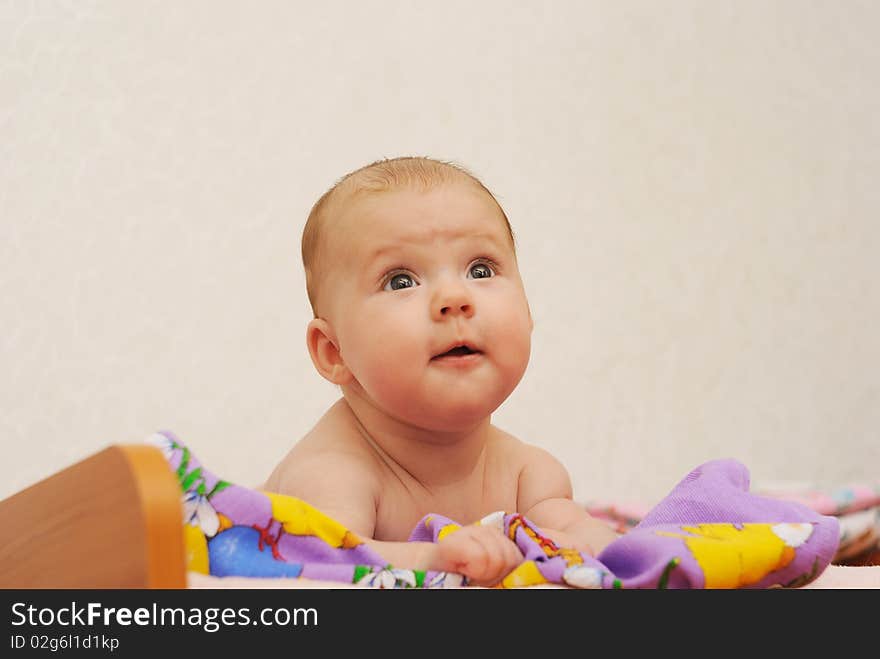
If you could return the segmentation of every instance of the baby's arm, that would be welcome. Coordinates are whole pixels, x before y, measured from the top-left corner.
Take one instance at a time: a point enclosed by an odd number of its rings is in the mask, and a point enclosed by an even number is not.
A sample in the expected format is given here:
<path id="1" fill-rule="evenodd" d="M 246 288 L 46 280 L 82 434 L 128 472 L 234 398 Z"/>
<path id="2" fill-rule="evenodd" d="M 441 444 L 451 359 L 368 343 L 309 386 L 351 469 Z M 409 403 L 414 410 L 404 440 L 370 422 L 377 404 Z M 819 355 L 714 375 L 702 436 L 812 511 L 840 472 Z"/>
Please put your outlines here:
<path id="1" fill-rule="evenodd" d="M 290 467 L 280 472 L 277 479 L 270 479 L 270 484 L 280 493 L 294 496 L 309 504 L 358 535 L 375 551 L 394 567 L 411 569 L 456 572 L 464 575 L 475 585 L 494 585 L 522 561 L 522 556 L 515 544 L 495 527 L 466 526 L 448 535 L 438 543 L 382 541 L 373 539 L 375 528 L 378 497 L 381 490 L 378 476 L 355 455 L 320 453 L 312 456 L 298 456 L 295 468 Z"/>
<path id="2" fill-rule="evenodd" d="M 592 517 L 585 509 L 572 500 L 572 489 L 569 474 L 560 462 L 547 452 L 535 447 L 529 447 L 530 455 L 519 477 L 518 509 L 525 517 L 539 526 L 543 534 L 549 536 L 559 547 L 576 549 L 596 555 L 619 536 L 605 523 Z"/>

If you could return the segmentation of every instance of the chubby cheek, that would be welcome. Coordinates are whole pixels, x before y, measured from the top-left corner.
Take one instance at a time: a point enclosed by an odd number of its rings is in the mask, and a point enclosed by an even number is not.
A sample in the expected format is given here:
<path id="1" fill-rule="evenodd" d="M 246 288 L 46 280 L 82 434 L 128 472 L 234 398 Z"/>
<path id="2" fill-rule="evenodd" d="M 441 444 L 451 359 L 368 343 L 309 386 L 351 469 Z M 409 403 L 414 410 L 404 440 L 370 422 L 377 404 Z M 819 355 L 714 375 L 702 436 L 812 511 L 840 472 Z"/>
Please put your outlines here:
<path id="1" fill-rule="evenodd" d="M 495 349 L 495 360 L 508 378 L 515 380 L 513 385 L 519 382 L 527 367 L 530 358 L 531 340 L 531 326 L 527 304 L 523 301 L 503 305 L 492 313 L 491 341 Z"/>
<path id="2" fill-rule="evenodd" d="M 396 398 L 414 393 L 412 387 L 427 358 L 425 351 L 425 338 L 420 331 L 418 321 L 399 311 L 377 309 L 359 315 L 358 322 L 349 333 L 347 354 L 343 347 L 343 355 L 350 370 L 366 392 L 377 399 Z"/>

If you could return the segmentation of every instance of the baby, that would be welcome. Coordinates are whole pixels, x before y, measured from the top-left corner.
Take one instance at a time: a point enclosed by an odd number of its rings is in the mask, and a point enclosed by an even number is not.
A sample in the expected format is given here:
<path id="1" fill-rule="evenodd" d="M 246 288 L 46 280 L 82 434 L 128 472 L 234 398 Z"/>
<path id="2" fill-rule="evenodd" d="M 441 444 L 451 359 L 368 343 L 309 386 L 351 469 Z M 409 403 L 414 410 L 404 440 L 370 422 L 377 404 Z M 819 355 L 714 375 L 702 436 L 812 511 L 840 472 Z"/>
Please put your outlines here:
<path id="1" fill-rule="evenodd" d="M 363 537 L 374 550 L 396 567 L 459 572 L 478 585 L 494 585 L 523 559 L 516 545 L 496 528 L 472 524 L 493 511 L 520 512 L 560 546 L 597 553 L 618 536 L 603 522 L 593 519 L 573 499 L 568 471 L 545 450 L 520 441 L 491 423 L 491 416 L 518 384 L 528 365 L 533 322 L 518 268 L 513 235 L 505 213 L 489 190 L 464 168 L 426 158 L 398 158 L 372 163 L 345 176 L 313 206 L 301 243 L 308 293 L 314 315 L 305 332 L 309 354 L 319 374 L 341 388 L 342 396 L 273 470 L 263 489 L 301 498 Z M 427 513 L 439 513 L 464 525 L 437 543 L 406 542 L 411 530 Z"/>

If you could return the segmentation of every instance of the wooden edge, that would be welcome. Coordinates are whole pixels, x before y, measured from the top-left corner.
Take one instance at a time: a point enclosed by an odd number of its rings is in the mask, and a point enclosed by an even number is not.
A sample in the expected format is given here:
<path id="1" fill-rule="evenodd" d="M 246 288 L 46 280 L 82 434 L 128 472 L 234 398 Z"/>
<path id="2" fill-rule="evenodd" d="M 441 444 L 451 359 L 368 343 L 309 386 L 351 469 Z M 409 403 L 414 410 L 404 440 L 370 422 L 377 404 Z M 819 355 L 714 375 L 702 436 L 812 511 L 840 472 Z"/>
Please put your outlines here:
<path id="1" fill-rule="evenodd" d="M 145 526 L 147 577 L 146 588 L 187 588 L 186 561 L 183 529 L 181 488 L 167 461 L 158 448 L 148 445 L 118 445 L 127 461 L 140 497 Z"/>
<path id="2" fill-rule="evenodd" d="M 0 501 L 0 588 L 183 588 L 187 587 L 180 484 L 159 449 L 149 445 L 112 445 Z"/>

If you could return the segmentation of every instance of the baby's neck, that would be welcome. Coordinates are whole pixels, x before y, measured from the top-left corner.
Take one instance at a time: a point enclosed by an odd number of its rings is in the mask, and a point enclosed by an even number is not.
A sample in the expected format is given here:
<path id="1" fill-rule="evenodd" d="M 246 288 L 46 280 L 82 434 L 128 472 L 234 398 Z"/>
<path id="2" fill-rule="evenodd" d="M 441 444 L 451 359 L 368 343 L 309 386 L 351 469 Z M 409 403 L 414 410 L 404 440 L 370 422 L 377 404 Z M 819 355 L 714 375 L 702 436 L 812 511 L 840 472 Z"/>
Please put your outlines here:
<path id="1" fill-rule="evenodd" d="M 484 468 L 486 449 L 492 433 L 492 427 L 488 416 L 474 427 L 450 432 L 439 432 L 411 425 L 390 417 L 367 400 L 357 396 L 346 396 L 337 403 L 343 414 L 350 415 L 350 419 L 360 434 L 395 473 L 402 477 L 408 476 L 426 488 L 433 489 L 451 485 L 468 478 Z"/>

